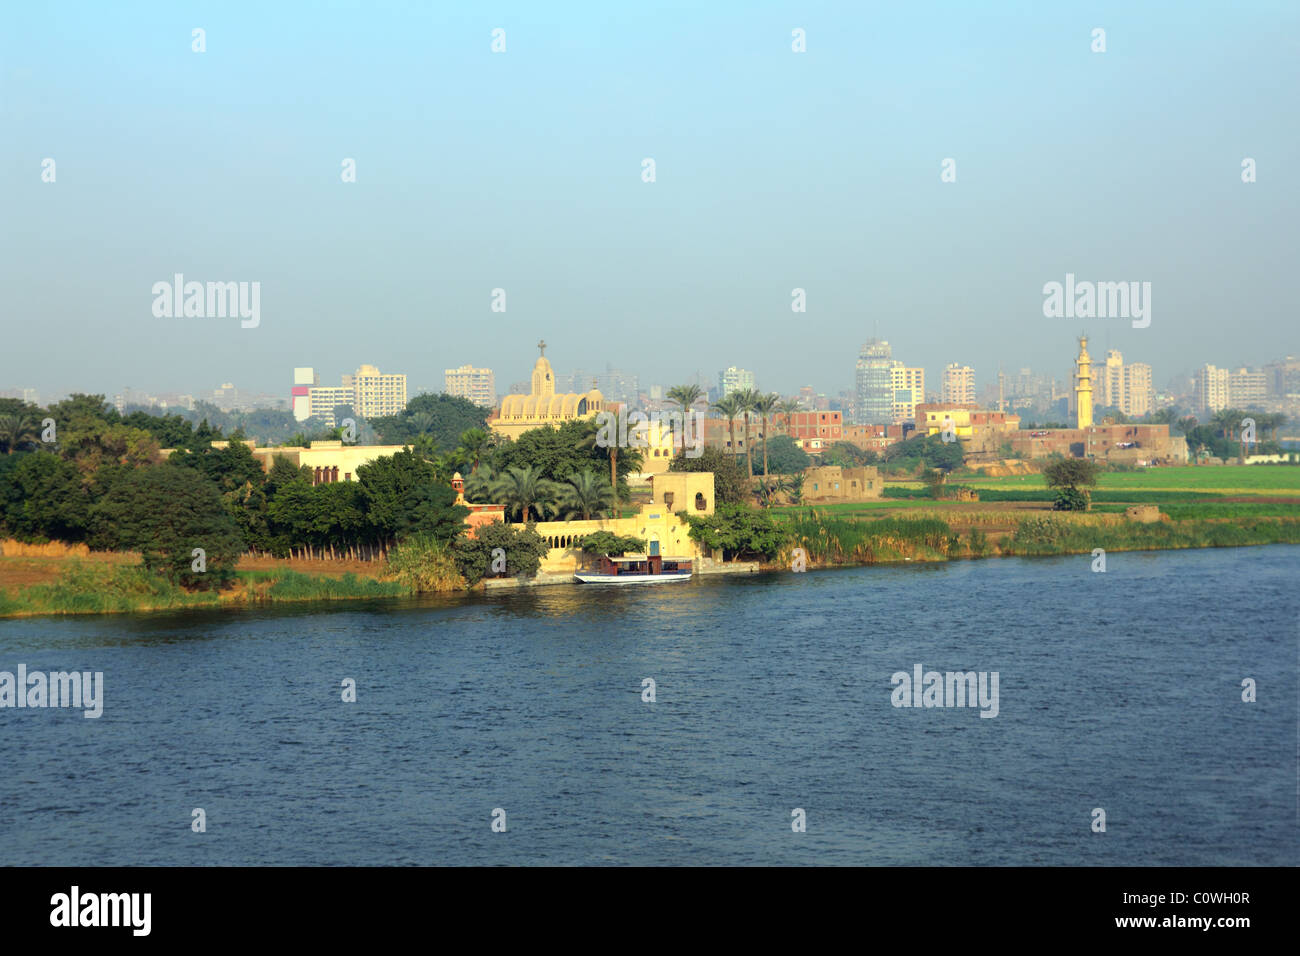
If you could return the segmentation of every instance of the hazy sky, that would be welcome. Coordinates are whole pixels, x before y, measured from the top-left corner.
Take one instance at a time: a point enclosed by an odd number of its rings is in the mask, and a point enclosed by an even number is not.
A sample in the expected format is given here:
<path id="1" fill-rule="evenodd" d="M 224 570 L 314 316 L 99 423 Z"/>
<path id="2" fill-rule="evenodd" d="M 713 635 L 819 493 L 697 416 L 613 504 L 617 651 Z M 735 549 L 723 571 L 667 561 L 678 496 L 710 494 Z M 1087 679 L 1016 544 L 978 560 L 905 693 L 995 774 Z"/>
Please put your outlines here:
<path id="1" fill-rule="evenodd" d="M 1157 383 L 1204 362 L 1260 364 L 1300 350 L 1295 287 L 1300 159 L 1300 4 L 1287 0 L 1218 6 L 1205 3 L 380 3 L 127 3 L 5 4 L 0 35 L 0 388 L 206 392 L 221 382 L 287 394 L 293 366 L 314 365 L 325 385 L 364 362 L 407 373 L 412 389 L 442 385 L 442 369 L 467 363 L 495 368 L 499 390 L 528 374 L 541 336 L 558 371 L 616 365 L 667 385 L 733 364 L 753 369 L 767 390 L 847 388 L 860 343 L 878 333 L 904 362 L 926 366 L 931 389 L 947 361 L 974 365 L 980 384 L 994 380 L 997 363 L 1066 376 L 1078 331 L 1155 367 Z M 1152 282 L 1152 323 L 1044 318 L 1042 286 L 1070 272 L 1085 280 Z M 231 318 L 155 318 L 151 287 L 179 272 L 188 280 L 261 282 L 261 325 L 247 330 Z M 1256 160 L 1258 182 L 1242 184 L 1242 158 Z M 806 289 L 807 313 L 791 312 L 792 288 Z M 490 311 L 492 289 L 506 289 L 507 312 Z M 206 53 L 191 52 L 193 27 L 206 30 Z M 806 30 L 807 53 L 791 52 L 793 29 Z M 957 182 L 940 182 L 943 159 L 955 159 Z M 356 159 L 356 183 L 341 182 L 343 159 Z M 43 158 L 55 159 L 56 182 L 41 182 Z M 1105 29 L 1106 53 L 1092 53 L 1094 27 Z M 655 159 L 656 182 L 642 182 L 642 159 Z M 506 52 L 490 51 L 496 27 L 505 30 Z"/>

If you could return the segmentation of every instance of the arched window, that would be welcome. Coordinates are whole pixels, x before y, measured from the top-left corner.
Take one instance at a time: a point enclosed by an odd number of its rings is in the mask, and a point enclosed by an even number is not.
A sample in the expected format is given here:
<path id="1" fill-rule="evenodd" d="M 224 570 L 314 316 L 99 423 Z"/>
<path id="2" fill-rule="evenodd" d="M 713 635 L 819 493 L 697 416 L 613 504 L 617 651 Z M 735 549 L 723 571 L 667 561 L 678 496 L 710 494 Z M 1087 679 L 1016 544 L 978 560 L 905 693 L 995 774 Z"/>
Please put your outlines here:
<path id="1" fill-rule="evenodd" d="M 697 493 L 695 497 L 695 509 L 701 511 L 706 510 L 707 507 L 705 498 L 702 493 Z"/>

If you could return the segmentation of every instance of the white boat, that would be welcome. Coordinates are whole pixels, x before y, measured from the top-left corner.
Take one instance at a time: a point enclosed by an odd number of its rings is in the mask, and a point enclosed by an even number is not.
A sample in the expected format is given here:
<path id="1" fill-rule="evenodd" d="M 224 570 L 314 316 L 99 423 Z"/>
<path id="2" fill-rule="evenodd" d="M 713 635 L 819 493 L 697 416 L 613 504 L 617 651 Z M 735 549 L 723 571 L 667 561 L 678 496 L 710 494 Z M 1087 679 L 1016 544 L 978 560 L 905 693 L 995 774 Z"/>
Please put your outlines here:
<path id="1" fill-rule="evenodd" d="M 602 556 L 599 568 L 576 571 L 574 577 L 579 583 L 618 586 L 638 584 L 649 584 L 688 581 L 693 576 L 692 559 L 664 557 L 659 555 L 626 555 L 617 557 Z"/>

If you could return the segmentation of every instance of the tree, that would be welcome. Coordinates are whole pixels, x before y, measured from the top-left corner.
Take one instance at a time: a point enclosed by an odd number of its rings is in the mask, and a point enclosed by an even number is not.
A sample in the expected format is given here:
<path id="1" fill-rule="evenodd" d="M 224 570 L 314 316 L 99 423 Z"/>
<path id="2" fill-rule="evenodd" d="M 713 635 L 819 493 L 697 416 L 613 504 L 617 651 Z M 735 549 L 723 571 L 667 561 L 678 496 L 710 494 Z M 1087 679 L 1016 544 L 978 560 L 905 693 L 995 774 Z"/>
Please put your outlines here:
<path id="1" fill-rule="evenodd" d="M 471 467 L 471 474 L 477 470 L 483 457 L 492 449 L 492 433 L 482 428 L 471 428 L 461 434 L 459 442 L 459 449 Z"/>
<path id="2" fill-rule="evenodd" d="M 768 429 L 770 416 L 779 406 L 781 401 L 780 396 L 775 393 L 757 395 L 753 404 L 753 411 L 760 415 L 762 423 L 763 453 L 763 476 L 769 475 L 768 464 Z"/>
<path id="3" fill-rule="evenodd" d="M 781 482 L 780 490 L 785 493 L 791 505 L 800 505 L 802 498 L 805 476 L 801 473 L 785 476 Z"/>
<path id="4" fill-rule="evenodd" d="M 594 470 L 609 471 L 616 476 L 614 484 L 623 482 L 627 475 L 640 469 L 642 460 L 641 453 L 636 449 L 617 449 L 617 441 L 607 442 L 608 447 L 600 447 L 598 427 L 593 419 L 566 421 L 558 427 L 544 426 L 526 431 L 513 441 L 502 443 L 492 455 L 490 465 L 499 476 L 512 467 L 531 468 L 543 479 L 556 482 L 565 481 L 571 475 L 590 467 Z"/>
<path id="5" fill-rule="evenodd" d="M 6 454 L 12 454 L 25 444 L 34 444 L 39 438 L 38 423 L 36 419 L 29 414 L 21 412 L 0 416 L 0 444 L 5 450 Z"/>
<path id="6" fill-rule="evenodd" d="M 545 520 L 545 512 L 553 508 L 557 496 L 554 484 L 543 477 L 540 471 L 531 467 L 511 467 L 499 475 L 492 491 L 494 497 L 505 506 L 506 514 L 512 517 L 518 515 L 519 521 L 526 523 L 532 511 L 536 511 L 539 518 Z"/>
<path id="7" fill-rule="evenodd" d="M 19 540 L 34 542 L 52 540 L 75 542 L 84 539 L 88 528 L 90 501 L 79 471 L 73 464 L 50 452 L 37 451 L 6 460 L 7 472 L 0 480 L 0 514 L 9 533 Z"/>
<path id="8" fill-rule="evenodd" d="M 688 419 L 691 411 L 696 403 L 704 394 L 698 384 L 691 383 L 672 387 L 667 394 L 668 400 L 678 405 L 681 409 L 684 435 L 684 424 Z M 685 456 L 685 440 L 682 442 L 682 455 Z"/>
<path id="9" fill-rule="evenodd" d="M 370 524 L 381 539 L 400 541 L 411 533 L 426 532 L 439 540 L 451 541 L 465 532 L 464 520 L 470 510 L 455 503 L 455 493 L 448 484 L 439 481 L 433 465 L 417 456 L 408 447 L 393 455 L 380 457 L 357 467 L 357 479 L 365 493 L 366 511 Z"/>
<path id="10" fill-rule="evenodd" d="M 721 550 L 725 561 L 746 555 L 760 555 L 767 558 L 775 557 L 784 541 L 784 535 L 776 526 L 770 514 L 753 508 L 745 504 L 725 504 L 719 506 L 713 515 L 701 516 L 688 515 L 687 520 L 690 526 L 689 536 L 710 550 Z"/>
<path id="11" fill-rule="evenodd" d="M 729 443 L 728 452 L 735 456 L 735 418 L 743 412 L 736 392 L 732 392 L 711 405 L 712 409 L 725 416 L 728 422 L 729 434 Z"/>
<path id="12" fill-rule="evenodd" d="M 443 394 L 421 394 L 411 399 L 404 410 L 396 415 L 379 417 L 370 420 L 370 424 L 386 444 L 409 444 L 420 434 L 429 434 L 437 443 L 438 447 L 454 448 L 464 432 L 471 429 L 485 429 L 489 410 L 475 404 L 462 397 Z"/>
<path id="13" fill-rule="evenodd" d="M 1042 473 L 1049 488 L 1056 489 L 1057 493 L 1054 505 L 1054 510 L 1087 511 L 1090 503 L 1089 495 L 1085 488 L 1095 486 L 1102 469 L 1097 463 L 1086 459 L 1061 459 L 1048 464 Z"/>
<path id="14" fill-rule="evenodd" d="M 471 587 L 491 571 L 494 550 L 500 548 L 504 554 L 506 576 L 533 576 L 539 571 L 541 559 L 549 553 L 549 546 L 533 527 L 492 522 L 478 527 L 473 538 L 463 537 L 453 543 L 451 548 L 460 572 Z"/>
<path id="15" fill-rule="evenodd" d="M 215 449 L 208 447 L 198 452 L 178 450 L 167 459 L 166 465 L 170 467 L 188 467 L 198 470 L 215 483 L 223 493 L 249 485 L 260 487 L 265 483 L 266 475 L 260 463 L 253 455 L 248 445 L 240 441 L 232 440 L 227 447 Z"/>
<path id="16" fill-rule="evenodd" d="M 801 402 L 796 399 L 786 399 L 779 404 L 779 412 L 785 417 L 786 423 L 786 432 L 790 437 L 794 437 L 793 415 L 802 411 L 803 407 Z"/>
<path id="17" fill-rule="evenodd" d="M 739 409 L 744 418 L 745 424 L 745 431 L 746 453 L 748 472 L 748 477 L 752 480 L 754 476 L 753 468 L 752 449 L 750 438 L 750 427 L 751 417 L 759 400 L 759 393 L 754 389 L 745 389 L 735 392 Z"/>
<path id="18" fill-rule="evenodd" d="M 581 549 L 584 554 L 599 556 L 620 556 L 629 552 L 636 553 L 645 553 L 648 544 L 645 539 L 632 536 L 624 536 L 602 530 L 584 536 L 581 541 Z"/>
<path id="19" fill-rule="evenodd" d="M 797 440 L 787 435 L 777 435 L 770 442 L 770 450 L 767 446 L 769 442 L 765 442 L 765 455 L 764 472 L 775 474 L 789 474 L 803 471 L 811 465 L 812 459 L 799 445 Z M 770 463 L 768 457 L 770 451 Z"/>
<path id="20" fill-rule="evenodd" d="M 610 508 L 614 505 L 614 494 L 607 480 L 588 469 L 570 477 L 569 480 L 559 487 L 559 507 L 561 515 L 567 520 L 577 517 L 587 521 L 595 514 Z"/>
<path id="21" fill-rule="evenodd" d="M 190 588 L 217 587 L 229 580 L 244 544 L 236 524 L 226 510 L 216 486 L 195 469 L 148 466 L 131 470 L 92 510 L 91 517 L 96 540 L 116 550 L 140 551 L 144 566 Z M 193 550 L 202 549 L 202 571 L 194 566 L 199 559 Z"/>
<path id="22" fill-rule="evenodd" d="M 944 497 L 944 485 L 947 477 L 947 473 L 941 470 L 935 469 L 928 469 L 921 475 L 921 479 L 927 487 L 931 498 L 938 499 Z"/>
<path id="23" fill-rule="evenodd" d="M 850 442 L 840 441 L 823 450 L 821 457 L 824 464 L 845 467 L 859 467 L 876 464 L 880 460 L 880 456 L 874 451 L 865 450 Z"/>
<path id="24" fill-rule="evenodd" d="M 735 456 L 728 455 L 717 449 L 705 447 L 699 457 L 690 458 L 684 457 L 673 460 L 670 464 L 670 472 L 712 472 L 714 476 L 714 493 L 717 503 L 738 503 L 750 501 L 751 496 L 750 489 L 751 485 L 737 463 Z"/>

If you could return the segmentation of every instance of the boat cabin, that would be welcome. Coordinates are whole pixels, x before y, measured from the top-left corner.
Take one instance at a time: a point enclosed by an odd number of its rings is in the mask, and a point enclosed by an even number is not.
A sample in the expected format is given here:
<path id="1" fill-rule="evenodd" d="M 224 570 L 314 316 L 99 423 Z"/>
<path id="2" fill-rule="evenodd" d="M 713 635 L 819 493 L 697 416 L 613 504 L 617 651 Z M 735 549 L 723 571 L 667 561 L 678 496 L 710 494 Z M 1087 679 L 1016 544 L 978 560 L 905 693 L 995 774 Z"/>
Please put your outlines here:
<path id="1" fill-rule="evenodd" d="M 655 575 L 667 572 L 679 573 L 684 572 L 689 573 L 693 570 L 691 558 L 665 556 L 657 554 L 629 554 L 621 556 L 601 556 L 599 564 L 594 570 L 599 573 L 613 576 L 626 575 Z"/>

